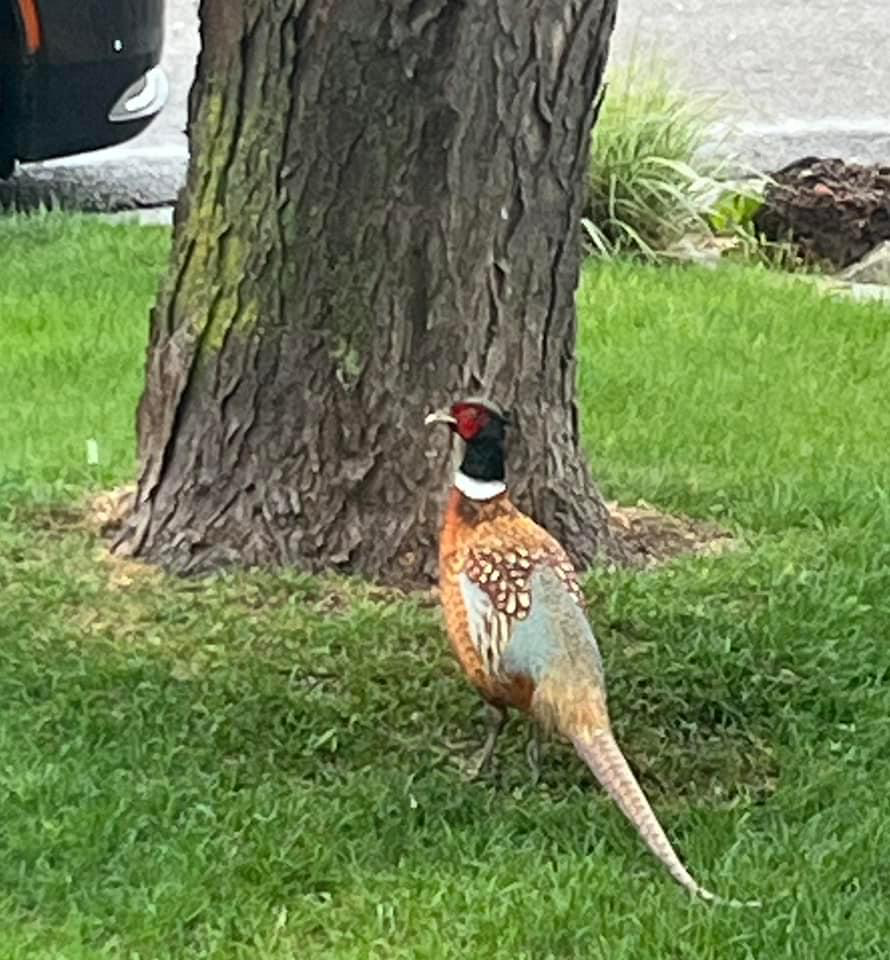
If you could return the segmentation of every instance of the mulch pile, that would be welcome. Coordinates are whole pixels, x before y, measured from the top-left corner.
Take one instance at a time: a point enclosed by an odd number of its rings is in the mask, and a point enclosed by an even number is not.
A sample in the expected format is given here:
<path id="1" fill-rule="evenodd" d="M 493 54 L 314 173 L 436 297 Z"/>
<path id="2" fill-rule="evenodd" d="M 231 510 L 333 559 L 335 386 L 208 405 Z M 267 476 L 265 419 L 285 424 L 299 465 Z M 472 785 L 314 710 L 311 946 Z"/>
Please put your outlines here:
<path id="1" fill-rule="evenodd" d="M 767 186 L 763 205 L 755 217 L 755 228 L 773 242 L 794 241 L 805 260 L 839 270 L 857 261 L 883 241 L 890 239 L 890 166 L 867 166 L 845 162 L 840 159 L 805 157 L 770 175 L 775 182 Z"/>
<path id="2" fill-rule="evenodd" d="M 608 502 L 610 532 L 625 546 L 633 566 L 647 568 L 661 565 L 686 554 L 704 554 L 717 555 L 736 548 L 739 544 L 732 535 L 715 523 L 660 511 L 643 500 L 634 505 L 621 505 L 616 502 Z"/>

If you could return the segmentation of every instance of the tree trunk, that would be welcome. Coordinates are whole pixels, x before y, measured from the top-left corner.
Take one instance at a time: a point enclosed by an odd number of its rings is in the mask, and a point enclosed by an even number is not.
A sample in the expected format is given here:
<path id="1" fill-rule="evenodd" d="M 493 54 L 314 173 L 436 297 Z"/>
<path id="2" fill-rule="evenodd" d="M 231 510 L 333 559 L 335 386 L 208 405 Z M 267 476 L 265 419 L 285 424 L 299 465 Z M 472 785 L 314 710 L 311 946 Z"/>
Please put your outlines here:
<path id="1" fill-rule="evenodd" d="M 337 569 L 398 583 L 424 582 L 433 576 L 440 505 L 451 476 L 445 436 L 424 431 L 423 414 L 462 395 L 485 393 L 514 415 L 508 462 L 514 498 L 565 543 L 576 561 L 586 566 L 611 545 L 604 506 L 588 474 L 579 445 L 575 360 L 579 234 L 591 130 L 617 0 L 338 0 L 201 0 L 202 50 L 190 103 L 191 155 L 187 187 L 177 208 L 171 269 L 151 318 L 146 385 L 138 413 L 140 472 L 135 507 L 117 547 L 181 572 L 199 572 L 223 565 L 295 565 L 306 570 Z"/>

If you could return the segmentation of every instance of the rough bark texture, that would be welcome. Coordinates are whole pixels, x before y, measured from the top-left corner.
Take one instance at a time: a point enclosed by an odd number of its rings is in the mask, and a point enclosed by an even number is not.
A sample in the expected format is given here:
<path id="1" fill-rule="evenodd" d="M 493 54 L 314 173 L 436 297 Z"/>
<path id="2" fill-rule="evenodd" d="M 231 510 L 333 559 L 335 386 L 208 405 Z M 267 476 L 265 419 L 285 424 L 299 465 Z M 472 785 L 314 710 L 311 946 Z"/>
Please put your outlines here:
<path id="1" fill-rule="evenodd" d="M 170 274 L 152 316 L 146 387 L 138 414 L 141 467 L 135 509 L 117 546 L 180 572 L 197 572 L 232 563 L 343 569 L 394 582 L 422 582 L 433 576 L 441 500 L 451 475 L 446 436 L 424 432 L 423 414 L 464 394 L 487 394 L 513 413 L 509 468 L 515 498 L 563 540 L 581 565 L 612 549 L 604 508 L 580 453 L 575 390 L 575 293 L 579 266 L 578 219 L 582 208 L 590 131 L 615 12 L 613 0 L 250 0 L 202 0 L 202 52 L 190 103 L 192 157 L 186 190 L 178 206 Z"/>

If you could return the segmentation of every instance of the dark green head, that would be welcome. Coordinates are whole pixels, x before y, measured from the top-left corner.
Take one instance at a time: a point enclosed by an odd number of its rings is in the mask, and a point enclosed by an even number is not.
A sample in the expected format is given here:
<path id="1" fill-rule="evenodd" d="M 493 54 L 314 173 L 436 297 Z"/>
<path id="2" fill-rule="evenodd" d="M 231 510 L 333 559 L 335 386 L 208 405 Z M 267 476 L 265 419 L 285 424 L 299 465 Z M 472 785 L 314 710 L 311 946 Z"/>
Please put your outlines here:
<path id="1" fill-rule="evenodd" d="M 505 477 L 504 458 L 505 430 L 509 420 L 507 414 L 490 400 L 478 398 L 472 398 L 456 402 L 449 408 L 432 413 L 425 418 L 425 425 L 440 424 L 446 425 L 467 444 L 460 470 L 466 477 L 482 481 L 503 481 Z"/>

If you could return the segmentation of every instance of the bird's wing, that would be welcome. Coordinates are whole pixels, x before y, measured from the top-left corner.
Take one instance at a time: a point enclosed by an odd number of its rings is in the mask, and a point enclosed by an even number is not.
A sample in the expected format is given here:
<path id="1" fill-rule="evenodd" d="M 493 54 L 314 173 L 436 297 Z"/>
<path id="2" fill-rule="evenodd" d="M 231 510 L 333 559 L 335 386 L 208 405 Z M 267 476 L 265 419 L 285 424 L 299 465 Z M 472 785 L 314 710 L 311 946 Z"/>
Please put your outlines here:
<path id="1" fill-rule="evenodd" d="M 584 615 L 583 598 L 574 568 L 562 550 L 545 543 L 537 547 L 509 547 L 481 545 L 471 548 L 458 578 L 472 642 L 487 671 L 494 677 L 528 676 L 534 681 L 555 653 L 560 652 L 562 657 L 572 656 L 575 650 L 588 651 L 592 647 L 598 663 L 599 656 L 593 634 Z"/>
<path id="2" fill-rule="evenodd" d="M 501 655 L 508 644 L 512 633 L 514 617 L 497 609 L 489 592 L 464 571 L 457 577 L 467 614 L 467 620 L 472 643 L 487 673 L 494 677 L 499 676 Z"/>
<path id="3" fill-rule="evenodd" d="M 581 689 L 593 684 L 604 694 L 605 688 L 602 660 L 594 634 L 584 610 L 576 600 L 572 591 L 551 566 L 542 566 L 534 571 L 531 580 L 531 603 L 528 616 L 514 627 L 509 645 L 502 658 L 502 669 L 511 674 L 521 673 L 530 677 L 538 685 L 546 675 L 550 677 L 558 676 L 565 689 L 580 684 Z"/>

